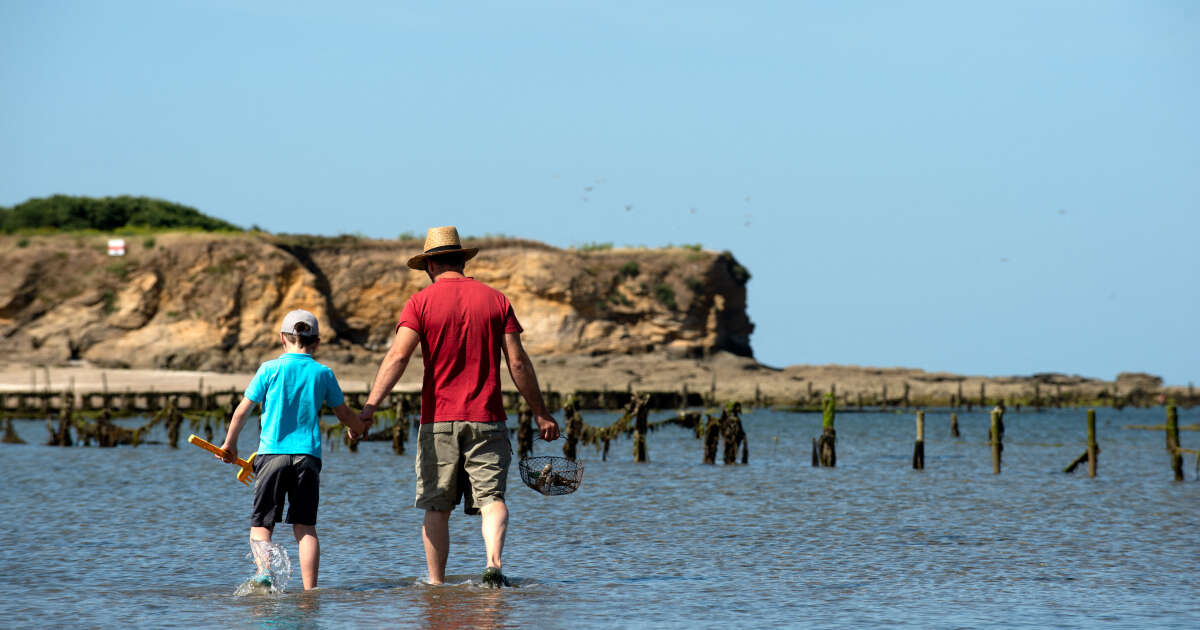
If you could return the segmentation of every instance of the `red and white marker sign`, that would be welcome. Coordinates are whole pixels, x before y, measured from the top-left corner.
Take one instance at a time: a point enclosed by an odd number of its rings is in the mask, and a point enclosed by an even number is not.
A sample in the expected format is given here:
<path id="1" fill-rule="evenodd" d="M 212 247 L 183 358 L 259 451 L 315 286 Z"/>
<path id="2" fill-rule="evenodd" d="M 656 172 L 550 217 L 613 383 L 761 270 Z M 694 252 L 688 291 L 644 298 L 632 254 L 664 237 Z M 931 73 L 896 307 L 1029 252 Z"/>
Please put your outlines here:
<path id="1" fill-rule="evenodd" d="M 125 256 L 125 241 L 122 239 L 110 239 L 108 242 L 108 255 L 113 256 Z"/>

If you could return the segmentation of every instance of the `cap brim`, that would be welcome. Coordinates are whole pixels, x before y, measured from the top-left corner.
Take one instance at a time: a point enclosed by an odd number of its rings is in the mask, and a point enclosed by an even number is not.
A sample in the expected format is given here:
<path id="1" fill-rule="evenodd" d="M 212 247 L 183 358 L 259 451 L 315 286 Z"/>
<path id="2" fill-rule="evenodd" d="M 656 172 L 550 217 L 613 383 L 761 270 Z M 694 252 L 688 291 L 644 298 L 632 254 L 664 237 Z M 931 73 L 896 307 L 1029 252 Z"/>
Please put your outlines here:
<path id="1" fill-rule="evenodd" d="M 426 261 L 429 257 L 445 254 L 459 252 L 466 252 L 465 260 L 471 260 L 478 252 L 480 248 L 460 248 L 462 249 L 445 250 L 432 253 L 424 253 L 416 255 L 408 260 L 407 265 L 410 269 L 419 270 L 426 270 Z"/>

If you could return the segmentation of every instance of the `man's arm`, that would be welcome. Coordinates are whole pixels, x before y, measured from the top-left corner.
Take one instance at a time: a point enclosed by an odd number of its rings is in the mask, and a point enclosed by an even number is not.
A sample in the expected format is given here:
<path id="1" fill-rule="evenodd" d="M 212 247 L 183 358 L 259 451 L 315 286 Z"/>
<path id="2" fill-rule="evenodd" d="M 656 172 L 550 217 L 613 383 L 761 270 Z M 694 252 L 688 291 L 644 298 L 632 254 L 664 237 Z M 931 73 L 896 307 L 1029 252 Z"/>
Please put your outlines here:
<path id="1" fill-rule="evenodd" d="M 226 453 L 228 457 L 223 457 L 215 455 L 218 459 L 231 463 L 235 462 L 237 458 L 237 443 L 239 434 L 243 427 L 246 418 L 256 403 L 244 397 L 235 410 L 223 444 L 221 447 Z"/>
<path id="2" fill-rule="evenodd" d="M 559 436 L 559 428 L 557 422 L 547 411 L 532 363 L 523 347 L 519 333 L 505 333 L 503 349 L 512 379 L 518 390 L 529 405 L 538 426 L 540 436 L 547 441 L 556 440 Z"/>
<path id="3" fill-rule="evenodd" d="M 358 417 L 363 420 L 371 419 L 376 409 L 382 402 L 402 376 L 420 339 L 416 331 L 406 327 L 400 326 L 389 350 L 382 361 L 376 376 L 374 384 L 362 411 Z"/>

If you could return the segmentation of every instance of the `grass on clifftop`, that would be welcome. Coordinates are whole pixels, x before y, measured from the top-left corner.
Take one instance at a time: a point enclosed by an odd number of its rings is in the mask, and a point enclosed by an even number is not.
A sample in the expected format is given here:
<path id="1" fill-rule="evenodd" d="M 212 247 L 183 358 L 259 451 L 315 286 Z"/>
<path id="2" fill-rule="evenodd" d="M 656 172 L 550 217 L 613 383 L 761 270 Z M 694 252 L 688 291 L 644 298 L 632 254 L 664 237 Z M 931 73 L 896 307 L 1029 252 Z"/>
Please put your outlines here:
<path id="1" fill-rule="evenodd" d="M 242 232 L 242 228 L 222 220 L 204 214 L 194 208 L 167 201 L 145 197 L 122 196 L 97 198 L 78 196 L 56 195 L 46 198 L 34 198 L 8 208 L 0 206 L 0 233 L 42 233 L 66 231 L 96 231 L 136 234 L 165 230 L 192 230 Z"/>

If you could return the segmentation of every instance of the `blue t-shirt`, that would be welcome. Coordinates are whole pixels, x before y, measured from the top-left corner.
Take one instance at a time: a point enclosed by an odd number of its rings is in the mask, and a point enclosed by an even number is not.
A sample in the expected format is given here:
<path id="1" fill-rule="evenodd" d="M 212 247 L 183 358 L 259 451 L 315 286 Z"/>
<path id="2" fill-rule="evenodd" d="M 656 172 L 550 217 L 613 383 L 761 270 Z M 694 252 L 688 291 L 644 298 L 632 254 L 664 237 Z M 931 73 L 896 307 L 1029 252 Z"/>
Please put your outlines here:
<path id="1" fill-rule="evenodd" d="M 263 363 L 245 391 L 245 397 L 263 406 L 258 454 L 306 454 L 321 458 L 321 432 L 318 415 L 323 403 L 332 408 L 344 404 L 344 395 L 331 369 L 315 361 L 310 354 L 303 353 L 285 353 L 277 359 Z"/>

